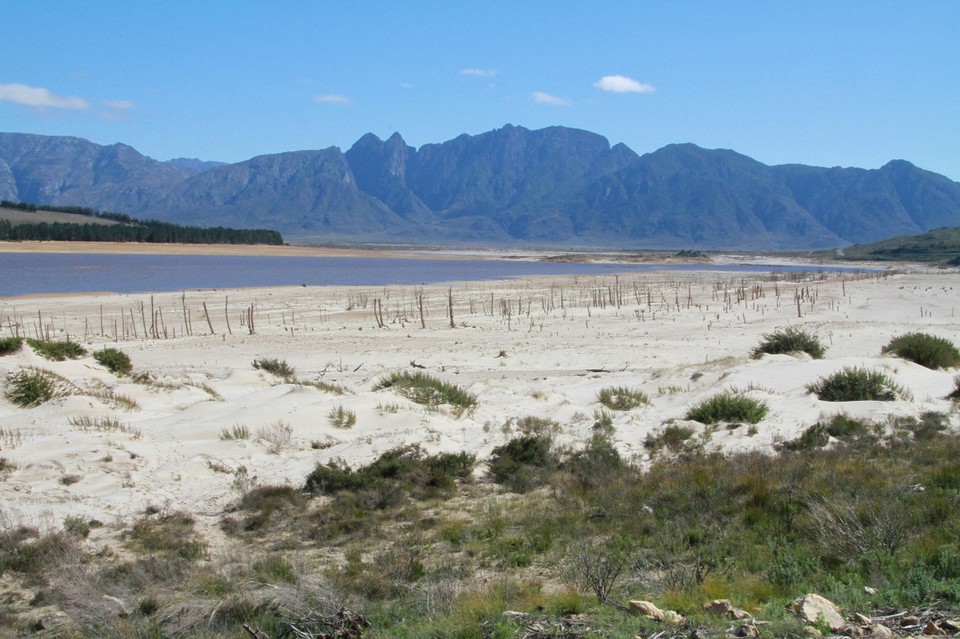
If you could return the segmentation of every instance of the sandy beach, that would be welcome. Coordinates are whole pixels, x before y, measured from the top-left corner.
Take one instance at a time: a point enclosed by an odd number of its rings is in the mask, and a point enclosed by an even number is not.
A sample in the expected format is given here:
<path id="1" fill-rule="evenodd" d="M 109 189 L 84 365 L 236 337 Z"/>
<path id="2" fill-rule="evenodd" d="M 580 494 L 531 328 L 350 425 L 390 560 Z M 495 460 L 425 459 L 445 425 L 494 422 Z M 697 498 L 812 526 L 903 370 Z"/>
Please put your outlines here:
<path id="1" fill-rule="evenodd" d="M 960 342 L 960 274 L 955 272 L 771 275 L 712 273 L 708 267 L 698 272 L 660 272 L 603 277 L 542 278 L 420 287 L 297 287 L 143 295 L 82 295 L 0 299 L 0 335 L 75 339 L 89 350 L 116 347 L 131 356 L 135 377 L 116 377 L 89 356 L 62 362 L 47 361 L 28 348 L 0 358 L 0 379 L 31 366 L 61 375 L 65 395 L 28 409 L 0 398 L 0 454 L 11 467 L 0 484 L 0 518 L 54 528 L 67 516 L 80 515 L 108 524 L 125 522 L 149 506 L 187 510 L 215 529 L 217 520 L 238 494 L 238 483 L 300 485 L 317 463 L 339 458 L 358 466 L 403 443 L 419 443 L 431 452 L 468 450 L 482 459 L 511 436 L 513 419 L 536 415 L 561 424 L 560 441 L 573 445 L 590 438 L 599 389 L 620 385 L 644 391 L 652 404 L 612 415 L 618 449 L 642 462 L 649 457 L 643 440 L 670 422 L 692 426 L 709 450 L 765 449 L 795 436 L 822 417 L 840 413 L 882 421 L 893 415 L 916 415 L 926 410 L 957 414 L 946 395 L 954 388 L 954 371 L 933 371 L 879 352 L 893 336 L 919 330 Z M 912 395 L 909 401 L 824 403 L 806 391 L 806 384 L 849 365 L 884 371 Z M 371 390 L 380 377 L 396 371 L 423 371 L 477 395 L 479 406 L 464 414 L 418 405 L 389 390 Z M 702 399 L 725 390 L 739 390 L 770 405 L 769 415 L 755 428 L 713 428 L 683 420 L 687 409 Z M 748 357 L 763 333 L 796 325 L 820 336 L 827 350 L 824 360 L 787 355 Z M 296 372 L 288 381 L 253 367 L 255 358 L 284 359 Z M 340 407 L 357 415 L 354 427 L 336 428 L 329 415 Z M 88 424 L 111 417 L 113 426 L 100 430 Z M 247 438 L 228 438 L 235 429 L 250 433 Z"/>

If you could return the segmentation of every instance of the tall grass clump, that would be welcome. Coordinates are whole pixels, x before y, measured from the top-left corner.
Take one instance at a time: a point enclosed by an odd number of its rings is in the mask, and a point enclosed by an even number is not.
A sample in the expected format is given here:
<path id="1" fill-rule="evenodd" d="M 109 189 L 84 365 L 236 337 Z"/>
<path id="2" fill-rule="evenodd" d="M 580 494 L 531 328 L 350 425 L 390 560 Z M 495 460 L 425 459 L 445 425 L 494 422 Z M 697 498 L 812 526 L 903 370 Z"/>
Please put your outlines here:
<path id="1" fill-rule="evenodd" d="M 818 337 L 801 329 L 794 327 L 789 327 L 783 330 L 778 330 L 763 336 L 763 341 L 751 351 L 751 358 L 758 359 L 764 354 L 786 354 L 798 352 L 805 352 L 815 359 L 820 359 L 824 356 L 825 350 Z"/>
<path id="2" fill-rule="evenodd" d="M 328 414 L 328 419 L 332 426 L 341 429 L 347 429 L 351 428 L 355 425 L 357 420 L 355 412 L 345 408 L 341 405 L 336 406 L 338 407 L 332 409 Z"/>
<path id="3" fill-rule="evenodd" d="M 954 344 L 947 339 L 919 332 L 913 332 L 895 338 L 882 348 L 881 352 L 885 354 L 891 353 L 899 357 L 931 369 L 950 368 L 960 366 L 960 353 Z"/>
<path id="4" fill-rule="evenodd" d="M 100 364 L 116 375 L 120 376 L 129 374 L 132 370 L 132 364 L 128 355 L 120 350 L 112 348 L 104 348 L 93 353 L 94 359 Z"/>
<path id="5" fill-rule="evenodd" d="M 605 387 L 598 392 L 598 401 L 604 406 L 612 410 L 625 411 L 644 405 L 649 404 L 649 398 L 646 394 L 639 390 L 625 387 Z"/>
<path id="6" fill-rule="evenodd" d="M 713 424 L 723 422 L 757 424 L 767 415 L 769 409 L 765 402 L 759 401 L 738 393 L 727 392 L 720 393 L 702 401 L 687 411 L 685 418 L 705 424 Z"/>
<path id="7" fill-rule="evenodd" d="M 374 391 L 385 389 L 393 389 L 406 398 L 423 405 L 434 407 L 444 404 L 452 406 L 459 412 L 473 408 L 478 404 L 477 397 L 458 386 L 447 383 L 421 372 L 394 372 L 378 381 L 373 387 Z"/>
<path id="8" fill-rule="evenodd" d="M 10 355 L 20 350 L 23 344 L 24 340 L 22 337 L 8 337 L 4 338 L 0 338 L 0 356 Z"/>
<path id="9" fill-rule="evenodd" d="M 262 370 L 285 379 L 292 378 L 295 374 L 295 369 L 284 360 L 280 360 L 275 358 L 256 358 L 253 362 L 253 369 Z"/>
<path id="10" fill-rule="evenodd" d="M 907 394 L 885 374 L 881 372 L 859 367 L 848 367 L 807 386 L 807 390 L 817 396 L 820 400 L 837 402 L 850 401 L 892 401 Z"/>
<path id="11" fill-rule="evenodd" d="M 57 396 L 56 382 L 49 376 L 38 370 L 25 369 L 14 372 L 8 375 L 8 388 L 6 396 L 9 401 L 22 407 L 27 408 L 39 405 Z"/>
<path id="12" fill-rule="evenodd" d="M 70 340 L 50 341 L 28 338 L 27 343 L 36 353 L 49 360 L 56 361 L 63 361 L 67 359 L 77 359 L 86 355 L 88 351 L 79 344 Z"/>

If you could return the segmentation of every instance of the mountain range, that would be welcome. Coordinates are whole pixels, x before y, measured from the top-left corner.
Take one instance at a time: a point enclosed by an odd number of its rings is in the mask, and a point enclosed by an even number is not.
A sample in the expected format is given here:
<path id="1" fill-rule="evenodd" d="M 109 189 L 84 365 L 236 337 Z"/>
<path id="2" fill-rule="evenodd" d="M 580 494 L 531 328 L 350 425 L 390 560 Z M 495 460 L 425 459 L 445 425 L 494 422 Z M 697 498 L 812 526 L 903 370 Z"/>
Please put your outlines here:
<path id="1" fill-rule="evenodd" d="M 385 140 L 368 133 L 344 153 L 338 147 L 264 155 L 231 164 L 180 158 L 165 162 L 152 159 L 123 144 L 104 146 L 79 138 L 0 132 L 0 199 L 42 204 L 73 205 L 189 225 L 276 229 L 293 242 L 347 241 L 642 248 L 805 249 L 837 247 L 960 224 L 960 184 L 899 159 L 873 170 L 789 165 L 769 166 L 730 150 L 707 150 L 692 144 L 672 144 L 644 156 L 591 132 L 561 127 L 534 130 L 510 125 L 479 135 L 462 135 L 446 142 L 411 148 L 397 132 Z"/>

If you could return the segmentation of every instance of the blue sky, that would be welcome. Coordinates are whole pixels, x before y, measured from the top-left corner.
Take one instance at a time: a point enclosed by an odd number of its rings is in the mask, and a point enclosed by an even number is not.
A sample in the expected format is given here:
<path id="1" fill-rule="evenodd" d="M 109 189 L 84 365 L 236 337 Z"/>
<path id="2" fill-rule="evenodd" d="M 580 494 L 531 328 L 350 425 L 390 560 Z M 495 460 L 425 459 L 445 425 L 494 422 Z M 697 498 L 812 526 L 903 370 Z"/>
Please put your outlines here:
<path id="1" fill-rule="evenodd" d="M 508 123 L 534 129 L 558 124 L 593 131 L 643 154 L 674 142 L 691 142 L 707 148 L 730 148 L 769 164 L 794 163 L 875 168 L 897 157 L 960 181 L 960 1 L 678 1 L 668 2 L 412 1 L 133 2 L 38 0 L 0 0 L 5 34 L 0 40 L 0 131 L 80 136 L 101 144 L 124 142 L 161 161 L 180 156 L 235 162 L 261 154 L 336 146 L 345 150 L 367 131 L 384 138 L 397 131 L 413 146 L 448 140 L 462 133 L 480 134 Z"/>

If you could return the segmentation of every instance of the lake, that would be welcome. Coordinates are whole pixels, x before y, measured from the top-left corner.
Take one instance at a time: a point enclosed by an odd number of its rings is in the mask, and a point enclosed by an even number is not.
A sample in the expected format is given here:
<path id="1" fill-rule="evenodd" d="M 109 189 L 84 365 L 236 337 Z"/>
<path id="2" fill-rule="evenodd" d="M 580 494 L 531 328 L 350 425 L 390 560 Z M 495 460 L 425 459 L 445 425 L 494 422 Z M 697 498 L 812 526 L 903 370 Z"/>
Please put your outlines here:
<path id="1" fill-rule="evenodd" d="M 44 253 L 0 253 L 0 297 L 35 294 L 102 292 L 125 293 L 297 285 L 412 285 L 454 281 L 503 279 L 532 275 L 588 275 L 671 270 L 712 270 L 736 272 L 783 272 L 821 270 L 816 266 L 710 265 L 533 262 L 529 261 L 461 259 L 416 259 L 365 257 L 294 257 L 174 255 L 58 254 Z M 823 268 L 828 271 L 845 269 Z"/>

